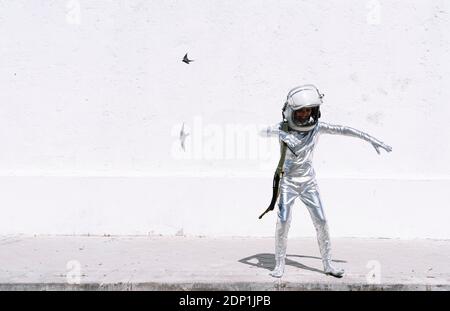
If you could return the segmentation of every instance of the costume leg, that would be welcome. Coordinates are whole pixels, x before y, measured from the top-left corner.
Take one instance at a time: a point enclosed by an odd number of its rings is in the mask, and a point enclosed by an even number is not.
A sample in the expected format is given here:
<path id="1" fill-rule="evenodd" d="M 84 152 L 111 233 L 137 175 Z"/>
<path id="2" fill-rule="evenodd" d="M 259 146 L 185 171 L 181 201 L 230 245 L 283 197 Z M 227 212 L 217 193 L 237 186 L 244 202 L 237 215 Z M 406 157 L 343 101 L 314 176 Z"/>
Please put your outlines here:
<path id="1" fill-rule="evenodd" d="M 271 276 L 276 277 L 280 277 L 284 274 L 285 261 L 287 245 L 288 234 L 291 222 L 292 207 L 299 192 L 295 190 L 295 185 L 289 183 L 284 180 L 280 184 L 280 197 L 278 206 L 279 208 L 276 226 L 275 235 L 275 268 L 270 273 Z"/>
<path id="2" fill-rule="evenodd" d="M 342 277 L 344 270 L 333 267 L 331 256 L 331 243 L 329 234 L 329 230 L 325 214 L 323 210 L 318 187 L 314 180 L 306 184 L 299 195 L 302 201 L 307 207 L 313 222 L 317 234 L 317 238 L 324 268 L 325 273 L 337 277 Z"/>

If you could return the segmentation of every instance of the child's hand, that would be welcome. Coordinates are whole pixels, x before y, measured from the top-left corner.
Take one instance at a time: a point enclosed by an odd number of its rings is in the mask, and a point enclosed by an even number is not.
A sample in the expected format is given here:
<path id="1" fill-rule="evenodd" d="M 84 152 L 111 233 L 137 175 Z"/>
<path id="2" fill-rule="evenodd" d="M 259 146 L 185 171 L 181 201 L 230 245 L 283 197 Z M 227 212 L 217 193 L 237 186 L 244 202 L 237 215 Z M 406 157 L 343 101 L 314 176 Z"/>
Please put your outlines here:
<path id="1" fill-rule="evenodd" d="M 392 151 L 392 147 L 385 144 L 381 142 L 372 142 L 372 145 L 375 149 L 378 154 L 380 154 L 380 152 L 379 148 L 381 148 L 385 150 L 386 152 L 390 152 Z"/>
<path id="2" fill-rule="evenodd" d="M 266 137 L 270 136 L 270 129 L 268 126 L 267 128 L 259 130 L 258 133 L 259 136 Z"/>
<path id="3" fill-rule="evenodd" d="M 279 130 L 280 126 L 277 122 L 277 124 L 269 126 L 258 131 L 258 135 L 264 137 L 278 136 L 279 134 Z"/>

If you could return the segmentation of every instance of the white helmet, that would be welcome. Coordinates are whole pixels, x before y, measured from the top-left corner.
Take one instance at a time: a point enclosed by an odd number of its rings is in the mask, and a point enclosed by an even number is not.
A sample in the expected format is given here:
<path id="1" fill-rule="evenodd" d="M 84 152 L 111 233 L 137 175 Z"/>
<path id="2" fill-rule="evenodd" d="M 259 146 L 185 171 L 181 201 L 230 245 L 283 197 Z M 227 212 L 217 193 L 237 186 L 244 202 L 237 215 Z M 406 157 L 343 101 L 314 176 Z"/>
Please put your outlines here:
<path id="1" fill-rule="evenodd" d="M 322 98 L 324 97 L 314 85 L 310 84 L 299 86 L 294 88 L 288 93 L 286 101 L 283 108 L 283 116 L 287 121 L 290 128 L 299 131 L 308 131 L 315 127 L 320 117 L 320 106 L 323 102 Z M 312 108 L 310 118 L 305 120 L 300 120 L 295 117 L 296 116 L 295 111 L 296 111 L 306 107 Z"/>

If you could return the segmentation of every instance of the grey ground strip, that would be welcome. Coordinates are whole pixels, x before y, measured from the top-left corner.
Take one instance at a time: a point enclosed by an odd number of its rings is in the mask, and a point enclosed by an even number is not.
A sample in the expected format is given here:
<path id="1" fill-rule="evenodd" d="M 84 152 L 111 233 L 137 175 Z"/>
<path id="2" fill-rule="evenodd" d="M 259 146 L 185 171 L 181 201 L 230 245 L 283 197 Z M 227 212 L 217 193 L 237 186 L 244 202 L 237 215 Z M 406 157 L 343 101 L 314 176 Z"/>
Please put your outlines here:
<path id="1" fill-rule="evenodd" d="M 299 290 L 450 290 L 450 240 L 415 239 L 411 240 L 366 238 L 336 238 L 332 239 L 334 264 L 347 270 L 345 276 L 339 279 L 324 275 L 316 238 L 290 238 L 288 246 L 285 275 L 279 280 L 268 275 L 274 265 L 274 238 L 228 237 L 141 236 L 0 236 L 0 290 L 189 290 L 223 290 L 238 291 L 247 290 L 280 291 Z"/>

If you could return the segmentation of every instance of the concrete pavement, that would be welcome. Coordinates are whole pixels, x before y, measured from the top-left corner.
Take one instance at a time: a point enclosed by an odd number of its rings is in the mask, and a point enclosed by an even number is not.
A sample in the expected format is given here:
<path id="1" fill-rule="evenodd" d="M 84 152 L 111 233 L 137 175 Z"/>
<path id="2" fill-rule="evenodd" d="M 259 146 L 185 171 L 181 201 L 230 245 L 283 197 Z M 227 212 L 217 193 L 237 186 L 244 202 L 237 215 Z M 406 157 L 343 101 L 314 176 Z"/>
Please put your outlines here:
<path id="1" fill-rule="evenodd" d="M 288 256 L 285 274 L 280 280 L 267 275 L 274 265 L 273 251 L 274 238 L 218 237 L 214 238 L 175 236 L 168 237 L 162 236 L 0 236 L 0 290 L 450 290 L 450 240 L 417 239 L 413 240 L 387 239 L 336 238 L 332 239 L 335 264 L 346 269 L 346 274 L 341 280 L 322 274 L 322 266 L 315 238 L 290 238 L 288 245 Z"/>

